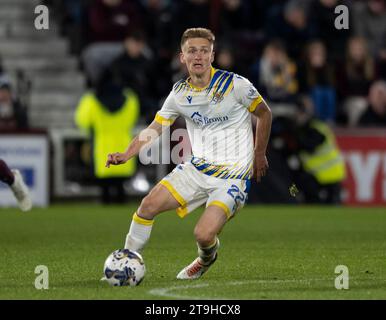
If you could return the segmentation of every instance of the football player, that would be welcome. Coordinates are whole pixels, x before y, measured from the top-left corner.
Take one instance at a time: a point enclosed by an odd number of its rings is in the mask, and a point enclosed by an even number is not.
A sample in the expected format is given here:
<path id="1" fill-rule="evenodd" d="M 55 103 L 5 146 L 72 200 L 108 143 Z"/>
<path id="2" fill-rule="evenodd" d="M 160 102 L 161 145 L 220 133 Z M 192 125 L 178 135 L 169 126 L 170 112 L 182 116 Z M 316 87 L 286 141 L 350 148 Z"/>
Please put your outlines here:
<path id="1" fill-rule="evenodd" d="M 132 141 L 125 152 L 112 153 L 108 155 L 106 166 L 122 164 L 139 153 L 142 147 L 147 146 L 180 116 L 184 118 L 192 146 L 192 156 L 190 160 L 178 166 L 155 186 L 142 201 L 132 220 L 129 232 L 126 237 L 125 248 L 141 252 L 149 239 L 155 216 L 162 212 L 175 209 L 178 215 L 183 217 L 204 203 L 206 207 L 194 230 L 198 248 L 198 257 L 178 273 L 177 279 L 199 279 L 216 260 L 219 243 L 218 235 L 228 220 L 232 218 L 245 204 L 251 179 L 253 175 L 258 182 L 268 169 L 266 150 L 270 133 L 272 118 L 270 109 L 252 83 L 242 76 L 226 71 L 213 68 L 215 35 L 209 30 L 204 28 L 191 28 L 184 32 L 181 39 L 180 61 L 185 64 L 190 77 L 178 81 L 175 85 L 152 123 Z M 252 114 L 257 117 L 257 121 L 254 144 L 251 118 Z M 154 137 L 143 141 L 138 136 Z"/>
<path id="2" fill-rule="evenodd" d="M 7 164 L 4 160 L 0 159 L 0 180 L 9 186 L 15 197 L 21 210 L 24 211 L 29 211 L 32 207 L 32 201 L 29 192 L 28 188 L 24 182 L 21 174 L 18 169 L 11 170 Z"/>

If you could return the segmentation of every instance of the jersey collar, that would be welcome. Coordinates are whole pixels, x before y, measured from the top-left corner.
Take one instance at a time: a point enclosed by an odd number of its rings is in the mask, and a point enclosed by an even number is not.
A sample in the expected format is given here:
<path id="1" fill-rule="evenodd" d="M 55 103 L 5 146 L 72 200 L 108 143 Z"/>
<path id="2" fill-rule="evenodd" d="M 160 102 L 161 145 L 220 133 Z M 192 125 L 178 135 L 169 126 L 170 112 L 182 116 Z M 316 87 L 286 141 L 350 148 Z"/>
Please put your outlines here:
<path id="1" fill-rule="evenodd" d="M 211 71 L 209 84 L 204 87 L 200 87 L 193 85 L 190 81 L 190 76 L 186 79 L 186 83 L 191 87 L 198 91 L 202 91 L 208 88 L 212 81 L 212 79 L 216 71 L 216 70 L 212 65 L 211 67 Z"/>

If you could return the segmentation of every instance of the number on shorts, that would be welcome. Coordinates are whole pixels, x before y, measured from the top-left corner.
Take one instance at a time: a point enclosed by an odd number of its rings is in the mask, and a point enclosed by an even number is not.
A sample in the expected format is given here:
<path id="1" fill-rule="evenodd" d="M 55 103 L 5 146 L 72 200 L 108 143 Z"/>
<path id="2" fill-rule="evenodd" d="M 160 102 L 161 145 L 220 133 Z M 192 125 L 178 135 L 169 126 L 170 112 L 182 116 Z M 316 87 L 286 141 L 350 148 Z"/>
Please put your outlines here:
<path id="1" fill-rule="evenodd" d="M 230 189 L 228 189 L 227 193 L 233 198 L 236 204 L 237 205 L 239 204 L 237 203 L 243 202 L 245 199 L 245 195 L 240 191 L 239 187 L 233 184 Z"/>

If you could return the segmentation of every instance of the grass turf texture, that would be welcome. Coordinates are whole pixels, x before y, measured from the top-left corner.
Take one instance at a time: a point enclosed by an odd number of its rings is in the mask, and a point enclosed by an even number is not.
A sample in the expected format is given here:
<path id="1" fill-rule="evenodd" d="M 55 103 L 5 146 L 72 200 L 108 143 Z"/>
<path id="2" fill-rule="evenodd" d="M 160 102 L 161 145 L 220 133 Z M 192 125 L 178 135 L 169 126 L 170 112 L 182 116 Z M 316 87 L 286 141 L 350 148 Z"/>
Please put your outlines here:
<path id="1" fill-rule="evenodd" d="M 165 213 L 157 217 L 150 242 L 143 254 L 147 269 L 146 277 L 139 287 L 111 287 L 106 283 L 100 282 L 104 261 L 111 252 L 123 246 L 124 240 L 136 205 L 108 207 L 82 205 L 56 205 L 46 209 L 36 209 L 26 214 L 14 209 L 1 209 L 0 218 L 0 299 L 196 299 L 386 299 L 386 213 L 384 208 L 363 208 L 284 206 L 247 206 L 227 224 L 220 236 L 221 244 L 218 260 L 203 278 L 197 281 L 179 281 L 175 279 L 177 273 L 196 256 L 196 247 L 192 232 L 201 210 L 196 211 L 182 221 L 174 212 Z M 336 265 L 347 265 L 350 277 L 349 290 L 337 290 L 334 286 Z M 46 265 L 49 270 L 49 290 L 37 290 L 34 286 L 36 276 L 34 272 L 36 265 Z"/>

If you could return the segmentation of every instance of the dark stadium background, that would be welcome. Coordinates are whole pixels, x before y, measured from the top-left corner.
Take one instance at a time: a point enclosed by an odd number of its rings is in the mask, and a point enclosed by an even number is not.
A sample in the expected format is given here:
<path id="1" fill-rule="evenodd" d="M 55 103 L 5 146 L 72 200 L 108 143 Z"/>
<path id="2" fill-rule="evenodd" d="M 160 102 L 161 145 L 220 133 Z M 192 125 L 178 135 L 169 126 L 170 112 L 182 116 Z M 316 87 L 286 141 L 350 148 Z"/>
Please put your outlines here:
<path id="1" fill-rule="evenodd" d="M 186 75 L 178 60 L 179 40 L 182 33 L 187 27 L 209 27 L 216 35 L 216 59 L 213 66 L 236 72 L 250 79 L 271 106 L 274 116 L 271 141 L 284 138 L 284 143 L 291 143 L 291 132 L 283 118 L 292 121 L 296 114 L 299 97 L 309 96 L 320 110 L 315 110 L 315 116 L 329 124 L 335 131 L 346 160 L 348 174 L 342 194 L 343 203 L 364 205 L 385 204 L 384 177 L 385 171 L 385 101 L 380 115 L 373 113 L 369 97 L 371 86 L 385 80 L 386 45 L 384 1 L 298 0 L 285 1 L 219 0 L 186 0 L 180 1 L 158 0 L 104 1 L 79 0 L 15 1 L 1 0 L 0 5 L 0 72 L 2 85 L 10 84 L 12 92 L 19 105 L 16 125 L 6 125 L 4 121 L 0 123 L 1 139 L 6 139 L 10 133 L 23 132 L 28 135 L 45 135 L 49 145 L 46 179 L 49 183 L 45 189 L 50 198 L 42 204 L 59 200 L 77 198 L 90 200 L 98 198 L 99 191 L 92 169 L 92 145 L 89 138 L 75 126 L 74 115 L 79 99 L 90 90 L 104 90 L 115 96 L 114 85 L 133 89 L 140 96 L 140 115 L 135 133 L 151 122 L 174 83 Z M 294 199 L 287 190 L 299 174 L 291 163 L 289 154 L 297 151 L 271 143 L 268 153 L 271 169 L 261 185 L 253 184 L 249 202 L 278 203 L 303 203 L 302 191 L 308 187 L 298 182 L 299 195 Z M 154 165 L 144 166 L 139 163 L 136 175 L 124 183 L 128 201 L 142 195 L 175 165 Z M 37 30 L 33 25 L 40 12 L 33 13 L 38 4 L 45 4 L 49 10 L 49 29 Z M 338 29 L 334 26 L 338 15 L 334 8 L 344 4 L 349 10 L 349 29 Z M 372 180 L 361 190 L 362 177 L 358 174 L 367 168 L 372 170 Z M 321 87 L 329 100 L 317 100 L 314 94 Z M 320 54 L 325 56 L 325 63 L 317 67 L 312 64 Z M 385 93 L 380 89 L 373 95 L 377 101 L 385 99 Z M 269 70 L 267 62 L 275 60 L 279 62 Z M 184 127 L 183 121 L 178 121 L 174 127 Z M 24 166 L 24 176 L 28 171 L 28 164 L 14 166 Z M 29 182 L 31 188 L 34 179 Z"/>
<path id="2" fill-rule="evenodd" d="M 0 182 L 0 299 L 135 299 L 280 299 L 386 299 L 385 291 L 386 117 L 386 6 L 383 0 L 48 0 L 0 0 L 0 155 L 10 166 L 20 170 L 31 191 L 35 206 L 28 214 L 20 213 L 10 190 Z M 226 69 L 247 77 L 256 87 L 271 107 L 274 117 L 267 155 L 270 165 L 268 174 L 259 185 L 253 182 L 248 205 L 222 231 L 218 261 L 199 283 L 187 286 L 175 280 L 175 274 L 197 254 L 192 231 L 201 211 L 197 210 L 182 220 L 172 213 L 157 217 L 152 237 L 144 254 L 147 271 L 144 281 L 134 289 L 109 287 L 100 281 L 104 261 L 112 251 L 122 246 L 133 213 L 148 190 L 173 168 L 175 164 L 138 164 L 134 176 L 124 179 L 124 203 L 103 204 L 99 182 L 93 175 L 92 137 L 78 128 L 73 119 L 81 98 L 88 93 L 102 95 L 107 106 L 121 100 L 123 87 L 135 91 L 140 100 L 140 114 L 133 131 L 134 135 L 151 122 L 174 83 L 186 75 L 178 60 L 179 42 L 182 33 L 187 27 L 211 27 L 217 38 L 215 68 Z M 298 119 L 312 115 L 327 124 L 333 131 L 345 160 L 347 175 L 340 193 L 342 204 L 309 203 L 305 194 L 315 186 L 299 165 Z M 34 268 L 39 265 L 47 266 L 50 273 L 50 290 L 36 290 Z M 337 290 L 334 285 L 337 265 L 346 265 L 350 273 L 350 290 Z M 347 6 L 349 29 L 337 29 L 335 21 Z M 44 24 L 42 18 L 46 7 L 49 14 L 48 30 L 35 27 Z M 12 112 L 5 108 L 4 95 L 12 94 Z M 176 121 L 171 130 L 184 128 L 184 121 Z M 290 188 L 300 192 L 291 195 Z"/>

